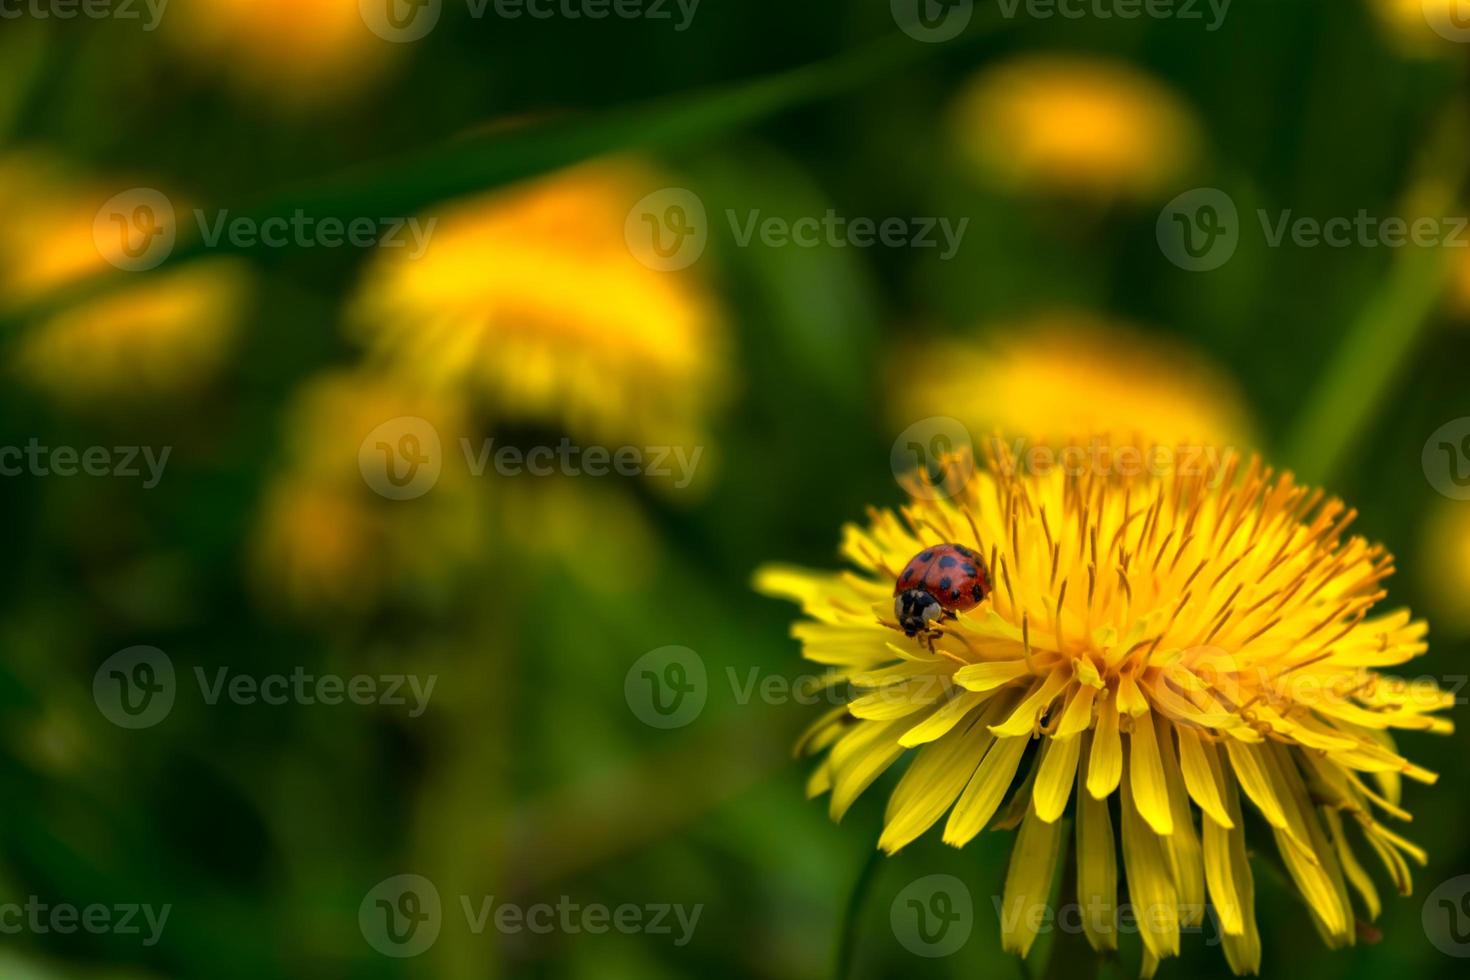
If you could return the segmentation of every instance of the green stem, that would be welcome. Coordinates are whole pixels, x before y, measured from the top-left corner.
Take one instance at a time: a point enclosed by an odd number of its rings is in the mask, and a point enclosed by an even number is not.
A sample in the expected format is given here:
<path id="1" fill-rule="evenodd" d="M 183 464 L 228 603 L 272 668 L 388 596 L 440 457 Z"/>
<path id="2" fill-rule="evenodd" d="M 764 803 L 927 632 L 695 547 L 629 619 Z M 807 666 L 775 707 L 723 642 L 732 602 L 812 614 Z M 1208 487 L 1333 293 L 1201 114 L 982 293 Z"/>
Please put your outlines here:
<path id="1" fill-rule="evenodd" d="M 858 940 L 858 932 L 862 911 L 882 860 L 882 852 L 876 848 L 871 848 L 850 893 L 839 930 L 834 973 L 834 980 L 846 980 L 850 977 Z"/>

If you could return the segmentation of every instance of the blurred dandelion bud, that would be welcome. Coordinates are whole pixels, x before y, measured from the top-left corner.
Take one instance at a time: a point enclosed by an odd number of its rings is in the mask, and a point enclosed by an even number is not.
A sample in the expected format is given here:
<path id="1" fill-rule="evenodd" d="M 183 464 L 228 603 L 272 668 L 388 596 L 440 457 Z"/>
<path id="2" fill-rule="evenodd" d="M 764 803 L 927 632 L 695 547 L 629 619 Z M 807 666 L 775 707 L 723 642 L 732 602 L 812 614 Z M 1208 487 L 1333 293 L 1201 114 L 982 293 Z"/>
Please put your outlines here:
<path id="1" fill-rule="evenodd" d="M 1117 199 L 1148 201 L 1163 197 L 1197 160 L 1201 140 L 1195 117 L 1177 95 L 1149 76 L 1123 63 L 1053 55 L 1029 55 L 980 72 L 965 86 L 952 107 L 951 122 L 958 148 L 984 177 L 1009 189 L 1030 193 L 1055 193 L 1105 201 Z"/>

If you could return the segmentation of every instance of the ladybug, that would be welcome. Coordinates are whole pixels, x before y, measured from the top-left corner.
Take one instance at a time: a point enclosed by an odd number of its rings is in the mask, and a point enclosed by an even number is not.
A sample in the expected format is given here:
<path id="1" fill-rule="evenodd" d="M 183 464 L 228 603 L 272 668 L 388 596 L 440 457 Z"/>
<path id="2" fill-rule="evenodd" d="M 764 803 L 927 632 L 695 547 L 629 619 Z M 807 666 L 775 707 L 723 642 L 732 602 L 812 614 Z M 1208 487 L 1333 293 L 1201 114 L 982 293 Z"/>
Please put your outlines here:
<path id="1" fill-rule="evenodd" d="M 963 545 L 948 543 L 927 548 L 910 560 L 896 581 L 894 609 L 897 620 L 906 635 L 912 637 L 928 629 L 930 623 L 945 618 L 953 618 L 953 613 L 972 609 L 990 593 L 992 585 L 989 569 L 978 554 Z"/>

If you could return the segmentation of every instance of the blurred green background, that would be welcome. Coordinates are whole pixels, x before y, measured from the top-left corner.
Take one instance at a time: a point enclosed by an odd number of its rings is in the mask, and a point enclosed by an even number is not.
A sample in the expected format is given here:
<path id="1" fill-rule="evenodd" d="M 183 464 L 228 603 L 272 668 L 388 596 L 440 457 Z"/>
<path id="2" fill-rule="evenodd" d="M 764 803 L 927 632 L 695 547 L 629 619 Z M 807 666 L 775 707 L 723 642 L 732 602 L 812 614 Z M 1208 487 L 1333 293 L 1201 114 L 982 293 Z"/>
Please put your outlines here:
<path id="1" fill-rule="evenodd" d="M 1420 456 L 1432 432 L 1470 412 L 1465 250 L 1413 247 L 1270 247 L 1253 215 L 1466 214 L 1467 47 L 1431 32 L 1417 3 L 1236 0 L 1216 30 L 1184 18 L 1038 18 L 981 2 L 960 36 L 934 43 L 900 31 L 887 3 L 702 2 L 682 31 L 673 20 L 475 17 L 451 0 L 426 38 L 391 44 L 368 31 L 355 0 L 242 3 L 171 0 L 155 31 L 119 17 L 39 18 L 28 4 L 0 23 L 0 314 L 8 375 L 0 391 L 0 446 L 172 447 L 162 480 L 21 474 L 0 479 L 7 560 L 0 568 L 0 902 L 172 906 L 161 937 L 19 928 L 0 938 L 0 976 L 88 978 L 832 976 L 843 921 L 854 923 L 853 975 L 1026 976 L 1000 949 L 994 908 L 1009 838 L 990 833 L 959 853 L 930 836 L 878 867 L 855 909 L 847 908 L 879 833 L 883 793 L 868 794 L 839 827 L 804 792 L 789 745 L 821 707 L 741 693 L 750 679 L 809 677 L 787 632 L 793 611 L 750 591 L 751 570 L 766 560 L 834 567 L 840 524 L 901 499 L 888 456 L 906 417 L 894 387 L 925 387 L 928 343 L 1024 344 L 1032 317 L 1061 307 L 1128 324 L 1135 340 L 1186 345 L 1237 388 L 1254 448 L 1360 507 L 1359 529 L 1399 556 L 1388 606 L 1408 604 L 1431 621 L 1431 652 L 1404 672 L 1464 679 L 1470 504 L 1437 493 Z M 397 313 L 361 312 L 374 284 L 415 270 L 367 248 L 205 247 L 187 233 L 160 269 L 122 274 L 87 253 L 93 212 L 129 187 L 165 188 L 176 206 L 251 215 L 442 216 L 584 160 L 631 156 L 663 177 L 608 205 L 618 218 L 665 185 L 692 189 L 708 212 L 708 250 L 673 282 L 714 327 L 651 341 L 681 349 L 671 369 L 619 334 L 666 275 L 630 265 L 627 319 L 595 296 L 558 335 L 569 297 L 608 279 L 526 278 L 516 298 L 555 363 L 625 346 L 613 380 L 671 409 L 629 425 L 581 370 L 551 384 L 553 407 L 585 399 L 601 424 L 480 386 L 445 410 L 444 480 L 421 500 L 385 501 L 357 474 L 358 449 L 375 425 L 413 414 L 445 336 L 419 329 L 451 282 L 518 268 L 495 249 L 560 248 L 616 280 L 623 225 L 572 227 L 515 226 L 464 250 Z M 1189 120 L 1191 151 L 1143 139 L 1142 160 L 1182 155 L 1170 173 L 1129 190 L 1128 162 L 1069 187 L 996 174 L 964 149 L 965 130 L 990 125 L 955 108 L 976 75 L 1036 54 L 1107 62 L 1151 80 Z M 1411 837 L 1431 853 L 1411 898 L 1386 897 L 1381 941 L 1328 953 L 1270 866 L 1256 867 L 1265 976 L 1461 975 L 1420 924 L 1424 895 L 1470 868 L 1463 731 L 1448 739 L 1406 733 L 1400 747 L 1443 779 L 1407 790 Z M 677 490 L 648 477 L 466 476 L 457 437 L 514 445 L 659 445 L 673 429 L 706 447 L 699 481 Z M 960 249 L 741 246 L 723 215 L 969 218 Z M 233 674 L 408 675 L 437 680 L 422 716 L 392 705 L 206 703 L 193 677 Z M 646 932 L 474 932 L 459 897 L 502 902 L 702 906 L 691 940 Z M 954 956 L 921 961 L 894 939 L 888 908 L 907 883 L 934 872 L 958 874 L 976 896 L 974 933 Z M 1192 187 L 1222 188 L 1240 209 L 1240 245 L 1228 262 L 1204 274 L 1177 268 L 1159 247 L 1159 209 Z M 358 911 L 378 883 L 404 873 L 433 881 L 445 907 L 437 942 L 413 959 L 382 955 L 363 932 Z M 138 644 L 165 651 L 178 677 L 168 717 L 137 731 L 115 726 L 93 698 L 93 678 L 111 655 Z M 704 710 L 677 729 L 645 725 L 624 686 L 640 656 L 671 644 L 691 648 L 708 671 Z M 147 332 L 155 314 L 89 305 L 224 257 L 241 280 L 176 331 Z M 1160 976 L 1228 976 L 1221 954 L 1195 935 Z M 364 371 L 393 379 L 324 409 L 312 399 Z M 491 335 L 474 352 L 510 377 L 532 369 Z M 1136 947 L 1111 972 L 1134 976 Z"/>

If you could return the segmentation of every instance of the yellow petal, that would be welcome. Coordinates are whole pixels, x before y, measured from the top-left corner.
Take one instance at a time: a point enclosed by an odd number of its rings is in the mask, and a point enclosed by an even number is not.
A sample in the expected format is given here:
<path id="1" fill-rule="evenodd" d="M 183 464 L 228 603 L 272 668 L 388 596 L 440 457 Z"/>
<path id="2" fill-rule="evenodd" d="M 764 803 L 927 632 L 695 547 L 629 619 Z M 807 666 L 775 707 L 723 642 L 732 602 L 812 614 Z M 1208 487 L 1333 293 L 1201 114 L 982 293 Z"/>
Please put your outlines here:
<path id="1" fill-rule="evenodd" d="M 1023 660 L 1007 660 L 972 664 L 959 668 L 954 674 L 955 682 L 970 691 L 982 692 L 997 688 L 1027 675 L 1030 671 L 1029 665 Z"/>
<path id="2" fill-rule="evenodd" d="M 993 738 L 977 716 L 938 740 L 921 749 L 891 795 L 885 817 L 885 827 L 879 842 L 879 847 L 891 854 L 910 843 L 931 827 L 955 801 L 978 766 Z"/>
<path id="3" fill-rule="evenodd" d="M 1003 903 L 1001 911 L 1002 947 L 1025 958 L 1035 939 L 1039 927 L 1045 918 L 1043 912 L 1048 907 L 1062 836 L 1060 823 L 1043 821 L 1035 812 L 1028 812 L 1022 824 L 1012 851 L 1003 892 Z"/>
<path id="4" fill-rule="evenodd" d="M 1037 816 L 1047 822 L 1053 822 L 1060 818 L 1070 797 L 1079 755 L 1081 740 L 1075 738 L 1062 741 L 1049 737 L 1045 741 L 1033 791 L 1033 803 Z"/>
<path id="5" fill-rule="evenodd" d="M 1146 712 L 1134 718 L 1129 738 L 1130 746 L 1130 778 L 1133 798 L 1141 816 L 1160 836 L 1173 833 L 1173 818 L 1153 718 Z"/>
<path id="6" fill-rule="evenodd" d="M 961 847 L 979 833 L 994 814 L 1014 778 L 1018 766 L 1030 739 L 1026 737 L 998 738 L 991 746 L 950 814 L 943 835 L 944 843 Z"/>
<path id="7" fill-rule="evenodd" d="M 1099 951 L 1117 949 L 1117 863 L 1113 830 L 1108 803 L 1084 792 L 1088 763 L 1084 756 L 1077 772 L 1077 812 L 1076 857 L 1078 872 L 1077 894 L 1085 933 L 1092 948 Z"/>
<path id="8" fill-rule="evenodd" d="M 1139 932 L 1145 946 L 1158 960 L 1179 954 L 1178 898 L 1161 840 L 1142 819 L 1135 802 L 1132 789 L 1133 779 L 1130 771 L 1123 781 L 1121 794 L 1122 844 L 1125 872 Z"/>
<path id="9" fill-rule="evenodd" d="M 1233 826 L 1220 795 L 1214 772 L 1219 763 L 1215 760 L 1215 746 L 1202 741 L 1193 729 L 1185 725 L 1175 725 L 1183 779 L 1189 795 L 1205 814 L 1222 827 L 1228 828 Z"/>
<path id="10" fill-rule="evenodd" d="M 1097 799 L 1105 799 L 1118 787 L 1121 776 L 1123 759 L 1116 706 L 1109 700 L 1104 700 L 1099 707 L 1097 724 L 1091 748 L 1087 785 L 1088 793 Z"/>

